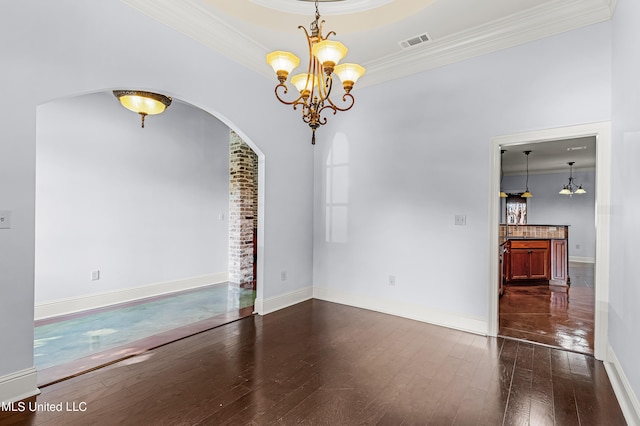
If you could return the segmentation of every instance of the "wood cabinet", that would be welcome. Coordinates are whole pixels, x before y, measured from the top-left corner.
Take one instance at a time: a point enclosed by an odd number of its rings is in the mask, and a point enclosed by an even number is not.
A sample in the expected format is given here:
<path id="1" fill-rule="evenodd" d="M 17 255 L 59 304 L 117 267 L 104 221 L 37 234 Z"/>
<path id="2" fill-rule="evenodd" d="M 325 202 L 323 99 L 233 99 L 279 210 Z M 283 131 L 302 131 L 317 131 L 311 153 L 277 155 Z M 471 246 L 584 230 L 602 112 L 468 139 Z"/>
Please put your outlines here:
<path id="1" fill-rule="evenodd" d="M 505 254 L 507 281 L 526 280 L 550 280 L 550 244 L 549 240 L 509 240 L 507 243 L 507 251 Z"/>
<path id="2" fill-rule="evenodd" d="M 551 270 L 550 285 L 568 285 L 570 284 L 568 272 L 568 264 L 567 260 L 568 256 L 567 249 L 567 241 L 563 239 L 555 239 L 551 241 Z"/>
<path id="3" fill-rule="evenodd" d="M 551 285 L 564 286 L 570 285 L 570 281 L 568 269 L 568 251 L 566 239 L 511 239 L 506 242 L 503 257 L 503 271 L 506 282 L 531 281 L 544 281 Z"/>

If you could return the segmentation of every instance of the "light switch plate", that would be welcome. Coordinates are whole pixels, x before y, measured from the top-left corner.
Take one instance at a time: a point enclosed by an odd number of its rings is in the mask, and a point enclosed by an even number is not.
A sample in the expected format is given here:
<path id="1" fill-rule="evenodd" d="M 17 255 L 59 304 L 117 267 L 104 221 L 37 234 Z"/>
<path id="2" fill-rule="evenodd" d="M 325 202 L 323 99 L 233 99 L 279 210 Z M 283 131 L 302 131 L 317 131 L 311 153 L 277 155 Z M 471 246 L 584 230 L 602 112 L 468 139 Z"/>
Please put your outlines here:
<path id="1" fill-rule="evenodd" d="M 11 227 L 11 211 L 4 210 L 0 210 L 0 229 L 10 229 Z"/>

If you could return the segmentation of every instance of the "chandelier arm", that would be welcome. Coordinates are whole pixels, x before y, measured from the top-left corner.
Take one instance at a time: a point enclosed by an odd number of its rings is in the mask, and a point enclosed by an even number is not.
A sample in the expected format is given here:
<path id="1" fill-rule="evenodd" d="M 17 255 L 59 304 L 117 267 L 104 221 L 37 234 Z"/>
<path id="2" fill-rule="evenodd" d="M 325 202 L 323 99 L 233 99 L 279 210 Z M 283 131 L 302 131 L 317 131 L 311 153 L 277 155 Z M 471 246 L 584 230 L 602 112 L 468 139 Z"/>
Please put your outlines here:
<path id="1" fill-rule="evenodd" d="M 283 88 L 282 92 L 283 94 L 287 94 L 288 93 L 288 89 L 286 85 L 283 83 L 279 83 L 275 88 L 275 95 L 278 100 L 282 103 L 288 105 L 293 105 L 295 110 L 296 105 L 299 104 L 304 103 L 300 100 L 304 97 L 301 95 L 297 98 L 292 101 L 288 101 L 282 98 L 278 92 L 279 88 Z"/>
<path id="2" fill-rule="evenodd" d="M 308 48 L 308 54 L 309 60 L 307 70 L 307 76 L 314 76 L 315 74 L 316 61 L 317 61 L 312 53 L 312 41 L 310 36 L 307 30 L 304 26 L 297 27 L 304 31 L 306 37 Z M 315 94 L 315 85 L 313 81 L 307 81 L 307 84 L 311 83 L 309 100 L 310 99 L 312 100 Z"/>
<path id="3" fill-rule="evenodd" d="M 346 111 L 352 108 L 355 102 L 353 95 L 345 93 L 342 97 L 343 102 L 347 102 L 347 98 L 349 98 L 350 102 L 346 107 L 342 108 L 336 105 L 331 99 L 327 99 L 330 105 L 325 107 L 331 107 L 335 110 L 334 113 L 335 115 L 336 111 Z"/>
<path id="4" fill-rule="evenodd" d="M 323 125 L 327 123 L 327 117 L 321 115 L 322 111 L 327 108 L 330 108 L 330 106 L 324 106 L 318 110 L 316 116 L 317 116 L 317 120 L 316 121 L 319 125 Z M 335 110 L 334 113 L 335 115 Z"/>
<path id="5" fill-rule="evenodd" d="M 315 71 L 317 71 L 318 86 L 319 102 L 318 101 L 319 106 L 324 106 L 324 102 L 327 101 L 331 104 L 330 96 L 332 88 L 332 77 L 327 75 L 326 79 L 321 78 L 323 77 L 321 67 Z"/>
<path id="6" fill-rule="evenodd" d="M 304 32 L 308 41 L 310 40 L 310 37 L 308 32 L 306 28 L 307 27 L 305 27 L 301 25 L 300 26 L 299 24 L 298 29 L 302 29 Z"/>
<path id="7" fill-rule="evenodd" d="M 338 110 L 337 107 L 330 102 L 329 101 L 329 105 L 326 105 L 321 108 L 318 112 L 319 116 L 325 109 L 330 109 L 333 111 L 333 115 L 337 115 L 336 114 Z M 322 116 L 322 119 L 325 121 L 321 124 L 325 124 L 327 121 L 327 120 L 326 116 Z"/>

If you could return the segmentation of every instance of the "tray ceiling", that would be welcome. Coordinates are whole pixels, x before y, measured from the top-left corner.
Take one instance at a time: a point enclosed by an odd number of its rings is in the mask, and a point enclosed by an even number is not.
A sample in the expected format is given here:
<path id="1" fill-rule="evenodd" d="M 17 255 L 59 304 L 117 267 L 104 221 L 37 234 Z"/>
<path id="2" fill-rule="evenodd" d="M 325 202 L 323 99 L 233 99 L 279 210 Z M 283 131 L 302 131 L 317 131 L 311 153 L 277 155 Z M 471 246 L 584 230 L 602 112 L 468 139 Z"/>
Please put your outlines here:
<path id="1" fill-rule="evenodd" d="M 324 32 L 336 31 L 334 39 L 342 41 L 350 50 L 345 60 L 359 63 L 367 68 L 367 74 L 358 83 L 359 87 L 375 84 L 548 36 L 610 19 L 616 0 L 344 0 L 340 1 L 320 1 L 319 11 L 325 21 Z M 227 57 L 272 79 L 272 70 L 265 62 L 265 55 L 272 50 L 288 50 L 303 58 L 306 56 L 306 43 L 300 25 L 307 27 L 313 19 L 315 8 L 312 1 L 295 0 L 121 0 L 125 3 L 185 34 Z M 430 40 L 408 48 L 401 48 L 401 42 L 426 33 Z"/>

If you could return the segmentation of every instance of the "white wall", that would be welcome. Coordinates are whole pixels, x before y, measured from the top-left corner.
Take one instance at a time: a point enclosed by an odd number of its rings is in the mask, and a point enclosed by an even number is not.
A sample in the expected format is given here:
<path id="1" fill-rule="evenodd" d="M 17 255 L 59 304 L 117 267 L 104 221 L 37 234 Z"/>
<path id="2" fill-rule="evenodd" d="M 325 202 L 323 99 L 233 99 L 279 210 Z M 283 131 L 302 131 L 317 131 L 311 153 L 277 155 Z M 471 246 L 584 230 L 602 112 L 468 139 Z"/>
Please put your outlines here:
<path id="1" fill-rule="evenodd" d="M 527 201 L 527 223 L 532 224 L 570 225 L 569 232 L 569 254 L 571 258 L 580 258 L 585 261 L 595 261 L 596 249 L 595 204 L 595 171 L 574 170 L 573 175 L 577 183 L 583 186 L 587 193 L 570 197 L 558 193 L 568 181 L 569 171 L 567 166 L 567 173 L 529 174 L 529 188 L 534 196 Z M 509 193 L 519 193 L 524 191 L 526 175 L 509 175 L 504 177 L 502 187 Z"/>
<path id="2" fill-rule="evenodd" d="M 637 357 L 640 352 L 640 277 L 637 272 L 638 258 L 637 243 L 640 239 L 640 200 L 633 195 L 640 181 L 640 171 L 638 167 L 640 156 L 640 55 L 637 44 L 640 34 L 638 19 L 640 15 L 640 3 L 632 0 L 618 0 L 613 26 L 613 92 L 611 214 L 611 259 L 610 276 L 611 288 L 609 314 L 609 339 L 614 352 L 635 395 L 636 422 L 640 423 L 640 364 Z"/>
<path id="3" fill-rule="evenodd" d="M 229 128 L 208 113 L 175 100 L 164 114 L 147 117 L 146 127 L 141 129 L 139 116 L 123 108 L 110 92 L 54 100 L 37 108 L 36 183 L 36 253 L 35 304 L 122 290 L 228 271 L 229 143 Z M 100 279 L 92 282 L 90 273 L 95 270 L 100 270 Z M 217 219 L 221 213 L 226 220 Z"/>
<path id="4" fill-rule="evenodd" d="M 339 185 L 348 195 L 342 242 L 332 242 L 325 239 L 327 160 L 330 144 L 321 144 L 316 151 L 314 270 L 314 295 L 325 298 L 480 332 L 486 332 L 489 307 L 489 215 L 491 164 L 491 138 L 496 136 L 610 119 L 611 55 L 610 23 L 603 23 L 358 91 L 355 109 L 340 116 L 340 140 L 348 141 L 348 172 L 341 175 Z M 466 226 L 454 226 L 454 215 L 466 215 Z M 395 287 L 388 284 L 388 275 L 396 275 Z"/>
<path id="5" fill-rule="evenodd" d="M 13 101 L 0 104 L 0 117 L 3 134 L 0 145 L 0 209 L 13 211 L 11 230 L 0 230 L 0 336 L 0 401 L 27 394 L 35 389 L 33 362 L 36 118 L 37 106 L 59 98 L 123 87 L 160 92 L 194 105 L 216 116 L 256 148 L 260 158 L 262 174 L 259 255 L 258 298 L 266 300 L 311 288 L 312 276 L 312 168 L 313 149 L 309 143 L 309 132 L 296 113 L 278 103 L 273 96 L 274 81 L 265 79 L 115 0 L 100 1 L 64 0 L 53 2 L 27 0 L 18 2 L 2 2 L 0 8 L 0 55 L 3 59 L 0 75 L 4 95 Z M 287 281 L 280 281 L 281 270 L 287 270 Z"/>

